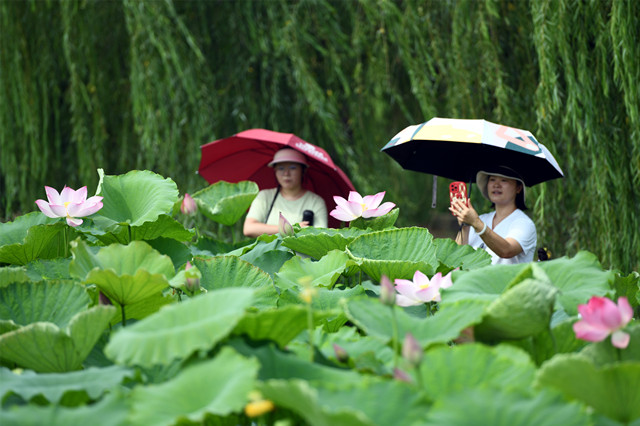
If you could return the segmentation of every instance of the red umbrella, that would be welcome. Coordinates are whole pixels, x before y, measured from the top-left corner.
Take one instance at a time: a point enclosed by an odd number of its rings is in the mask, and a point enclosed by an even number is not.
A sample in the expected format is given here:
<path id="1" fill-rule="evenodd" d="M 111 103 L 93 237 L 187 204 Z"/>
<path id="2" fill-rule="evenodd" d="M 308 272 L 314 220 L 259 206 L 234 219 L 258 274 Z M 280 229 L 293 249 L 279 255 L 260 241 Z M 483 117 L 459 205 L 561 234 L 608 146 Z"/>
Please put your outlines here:
<path id="1" fill-rule="evenodd" d="M 263 129 L 251 129 L 236 134 L 230 137 L 214 141 L 201 146 L 201 160 L 198 173 L 210 183 L 225 181 L 234 183 L 245 180 L 255 181 L 261 190 L 276 187 L 277 183 L 273 169 L 266 166 L 272 159 L 275 152 L 284 147 L 293 148 L 305 154 L 309 162 L 309 168 L 303 180 L 303 187 L 314 192 L 324 199 L 329 212 L 335 204 L 332 196 L 337 195 L 347 198 L 349 191 L 355 191 L 353 184 L 341 169 L 335 165 L 325 150 L 305 141 L 294 134 L 277 132 Z M 329 215 L 329 227 L 337 228 L 341 223 Z"/>

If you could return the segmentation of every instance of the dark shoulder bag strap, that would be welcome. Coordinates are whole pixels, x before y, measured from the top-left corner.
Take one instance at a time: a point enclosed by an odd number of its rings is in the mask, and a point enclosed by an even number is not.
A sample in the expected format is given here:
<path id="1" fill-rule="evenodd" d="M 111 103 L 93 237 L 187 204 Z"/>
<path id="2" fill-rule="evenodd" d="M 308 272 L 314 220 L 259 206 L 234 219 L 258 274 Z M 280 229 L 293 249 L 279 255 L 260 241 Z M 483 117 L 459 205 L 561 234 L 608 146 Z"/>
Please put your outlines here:
<path id="1" fill-rule="evenodd" d="M 265 219 L 264 222 L 266 224 L 268 220 L 270 214 L 272 210 L 276 199 L 278 195 L 280 190 L 280 186 L 278 186 L 275 194 L 273 198 L 270 206 Z"/>

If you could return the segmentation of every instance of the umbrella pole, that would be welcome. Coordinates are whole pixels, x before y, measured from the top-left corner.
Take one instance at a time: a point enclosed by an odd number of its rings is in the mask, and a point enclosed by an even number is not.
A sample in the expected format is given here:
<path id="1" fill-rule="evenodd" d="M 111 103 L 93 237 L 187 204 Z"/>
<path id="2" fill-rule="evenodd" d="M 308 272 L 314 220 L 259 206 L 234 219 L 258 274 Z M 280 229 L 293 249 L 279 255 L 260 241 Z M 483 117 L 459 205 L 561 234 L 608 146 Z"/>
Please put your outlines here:
<path id="1" fill-rule="evenodd" d="M 432 191 L 432 204 L 431 206 L 433 209 L 436 208 L 437 192 L 437 176 L 435 175 L 433 176 Z"/>

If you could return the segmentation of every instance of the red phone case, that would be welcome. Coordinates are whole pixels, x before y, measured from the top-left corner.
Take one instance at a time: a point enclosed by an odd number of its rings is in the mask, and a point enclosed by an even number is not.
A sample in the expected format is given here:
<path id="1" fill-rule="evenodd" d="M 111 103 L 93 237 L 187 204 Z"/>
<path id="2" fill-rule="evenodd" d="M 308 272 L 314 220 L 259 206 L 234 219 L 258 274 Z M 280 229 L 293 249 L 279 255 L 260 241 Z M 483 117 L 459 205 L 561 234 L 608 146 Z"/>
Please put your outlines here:
<path id="1" fill-rule="evenodd" d="M 467 185 L 463 182 L 457 181 L 451 183 L 449 188 L 450 190 L 450 203 L 455 199 L 462 200 L 468 207 L 468 200 Z"/>

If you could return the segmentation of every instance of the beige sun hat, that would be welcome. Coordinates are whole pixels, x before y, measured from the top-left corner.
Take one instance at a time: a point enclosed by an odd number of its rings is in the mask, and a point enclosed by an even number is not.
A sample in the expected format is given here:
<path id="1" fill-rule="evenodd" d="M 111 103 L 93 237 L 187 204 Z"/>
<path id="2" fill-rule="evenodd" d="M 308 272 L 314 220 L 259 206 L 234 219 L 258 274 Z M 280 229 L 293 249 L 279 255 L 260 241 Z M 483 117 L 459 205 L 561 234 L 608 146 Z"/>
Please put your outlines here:
<path id="1" fill-rule="evenodd" d="M 308 168 L 308 164 L 305 155 L 298 151 L 290 148 L 283 148 L 276 152 L 272 160 L 268 165 L 270 167 L 274 167 L 275 164 L 285 162 L 292 162 L 299 163 Z"/>
<path id="2" fill-rule="evenodd" d="M 500 166 L 490 171 L 479 171 L 476 176 L 476 183 L 480 191 L 484 198 L 490 201 L 488 194 L 487 186 L 488 182 L 490 176 L 496 176 L 503 177 L 511 179 L 518 181 L 522 184 L 522 203 L 524 204 L 526 198 L 525 189 L 525 185 L 523 180 L 517 172 L 510 168 L 505 166 Z"/>

